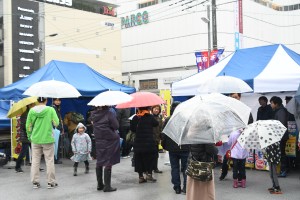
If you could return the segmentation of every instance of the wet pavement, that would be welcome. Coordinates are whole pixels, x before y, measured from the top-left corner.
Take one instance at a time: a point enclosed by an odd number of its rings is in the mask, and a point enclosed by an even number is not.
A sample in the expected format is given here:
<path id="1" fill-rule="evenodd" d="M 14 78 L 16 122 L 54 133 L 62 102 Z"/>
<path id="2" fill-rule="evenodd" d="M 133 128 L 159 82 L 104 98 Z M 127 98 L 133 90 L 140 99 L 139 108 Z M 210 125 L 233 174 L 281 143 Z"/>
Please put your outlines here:
<path id="1" fill-rule="evenodd" d="M 8 169 L 0 168 L 0 200 L 37 200 L 70 199 L 74 200 L 81 199 L 101 199 L 105 200 L 109 199 L 132 200 L 183 200 L 187 197 L 182 194 L 176 194 L 172 188 L 170 173 L 170 166 L 164 164 L 168 161 L 168 153 L 161 153 L 159 160 L 159 169 L 164 172 L 161 174 L 153 174 L 157 179 L 157 183 L 147 183 L 139 184 L 137 174 L 131 166 L 131 159 L 122 159 L 120 164 L 113 166 L 112 173 L 112 186 L 118 188 L 117 192 L 105 193 L 96 189 L 95 161 L 90 161 L 90 174 L 84 174 L 84 163 L 79 163 L 78 176 L 74 177 L 73 172 L 72 161 L 63 158 L 63 165 L 55 165 L 56 169 L 56 176 L 59 187 L 52 189 L 47 189 L 46 172 L 41 172 L 41 189 L 33 189 L 30 180 L 30 167 L 26 166 L 22 167 L 25 173 L 21 174 L 17 174 L 14 169 Z M 271 182 L 268 172 L 247 169 L 247 186 L 245 189 L 241 188 L 234 189 L 232 186 L 232 172 L 230 171 L 227 178 L 223 181 L 218 180 L 220 170 L 218 166 L 215 170 L 216 200 L 264 200 L 300 200 L 300 171 L 292 171 L 287 178 L 280 178 L 279 181 L 284 194 L 280 195 L 272 195 L 266 190 L 271 186 Z M 41 166 L 45 168 L 44 162 Z"/>

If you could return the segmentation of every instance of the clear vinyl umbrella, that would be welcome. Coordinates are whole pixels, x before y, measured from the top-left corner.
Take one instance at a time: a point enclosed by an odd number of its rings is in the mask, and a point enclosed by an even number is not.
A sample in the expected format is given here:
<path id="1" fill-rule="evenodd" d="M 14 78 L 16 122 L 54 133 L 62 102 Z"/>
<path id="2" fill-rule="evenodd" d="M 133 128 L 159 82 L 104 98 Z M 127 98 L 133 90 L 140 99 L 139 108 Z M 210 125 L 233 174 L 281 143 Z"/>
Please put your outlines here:
<path id="1" fill-rule="evenodd" d="M 244 81 L 241 79 L 235 77 L 229 76 L 218 76 L 209 80 L 204 83 L 198 88 L 198 92 L 201 94 L 210 93 L 240 93 L 251 92 L 253 91 L 251 87 Z"/>
<path id="2" fill-rule="evenodd" d="M 167 135 L 178 144 L 190 144 L 213 143 L 220 141 L 222 135 L 229 135 L 231 132 L 245 127 L 248 121 L 251 109 L 243 103 L 233 98 L 227 97 L 221 94 L 208 94 L 204 95 L 198 95 L 178 105 L 169 121 L 163 131 Z"/>

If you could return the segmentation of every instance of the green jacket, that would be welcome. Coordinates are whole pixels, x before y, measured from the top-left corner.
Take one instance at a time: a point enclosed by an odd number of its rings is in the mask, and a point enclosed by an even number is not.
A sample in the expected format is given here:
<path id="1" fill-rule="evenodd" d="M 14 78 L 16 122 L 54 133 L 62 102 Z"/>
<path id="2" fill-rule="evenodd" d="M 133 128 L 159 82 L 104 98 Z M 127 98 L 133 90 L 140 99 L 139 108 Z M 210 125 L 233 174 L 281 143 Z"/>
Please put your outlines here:
<path id="1" fill-rule="evenodd" d="M 30 141 L 35 144 L 46 144 L 53 143 L 55 142 L 54 137 L 53 130 L 53 126 L 55 126 L 56 127 L 59 123 L 59 119 L 54 108 L 47 106 L 42 105 L 38 105 L 30 109 L 27 119 L 26 124 L 27 136 L 29 140 Z"/>

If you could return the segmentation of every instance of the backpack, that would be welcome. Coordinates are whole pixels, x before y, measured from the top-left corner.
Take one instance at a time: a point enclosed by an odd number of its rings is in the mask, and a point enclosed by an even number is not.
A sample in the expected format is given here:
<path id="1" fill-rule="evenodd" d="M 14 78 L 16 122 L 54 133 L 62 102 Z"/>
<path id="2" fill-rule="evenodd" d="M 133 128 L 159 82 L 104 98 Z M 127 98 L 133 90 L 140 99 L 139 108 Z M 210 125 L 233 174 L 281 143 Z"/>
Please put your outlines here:
<path id="1" fill-rule="evenodd" d="M 81 123 L 85 123 L 85 121 L 84 116 L 80 113 L 75 112 L 71 112 L 71 115 L 70 120 L 76 124 Z"/>

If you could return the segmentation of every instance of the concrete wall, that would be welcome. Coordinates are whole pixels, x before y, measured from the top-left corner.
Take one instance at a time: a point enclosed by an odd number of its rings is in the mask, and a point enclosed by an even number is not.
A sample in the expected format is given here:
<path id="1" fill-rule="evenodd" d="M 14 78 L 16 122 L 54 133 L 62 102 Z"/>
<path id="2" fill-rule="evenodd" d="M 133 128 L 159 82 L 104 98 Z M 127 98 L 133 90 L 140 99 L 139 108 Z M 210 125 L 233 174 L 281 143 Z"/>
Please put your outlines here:
<path id="1" fill-rule="evenodd" d="M 53 59 L 65 61 L 78 62 L 82 62 L 87 64 L 95 70 L 116 81 L 121 82 L 121 35 L 119 25 L 121 19 L 113 17 L 62 7 L 49 4 L 45 4 L 45 15 L 43 16 L 45 20 L 45 63 L 46 63 Z M 105 26 L 105 22 L 116 24 L 113 29 L 109 26 Z M 48 37 L 46 36 L 54 33 L 58 33 L 58 35 L 54 37 Z"/>
<path id="2" fill-rule="evenodd" d="M 131 73 L 131 81 L 135 80 L 135 86 L 139 89 L 138 80 L 157 78 L 159 83 L 159 89 L 166 89 L 170 88 L 170 84 L 164 84 L 164 79 L 175 77 L 186 77 L 197 72 L 195 64 L 195 59 L 194 52 L 197 50 L 207 50 L 208 45 L 207 24 L 202 21 L 201 17 L 207 17 L 206 6 L 200 5 L 190 9 L 181 11 L 189 5 L 184 6 L 172 4 L 172 2 L 166 2 L 161 4 L 133 11 L 130 9 L 119 10 L 119 13 L 124 13 L 123 16 L 134 14 L 147 10 L 149 14 L 149 23 L 129 28 L 122 29 L 122 59 L 123 81 L 128 81 L 128 74 Z M 244 48 L 266 45 L 277 43 L 282 43 L 296 52 L 300 53 L 300 45 L 299 40 L 300 26 L 294 26 L 300 23 L 299 11 L 282 12 L 274 10 L 249 0 L 243 0 L 243 23 L 244 31 L 242 44 Z M 218 47 L 225 48 L 224 57 L 235 51 L 235 41 L 234 37 L 235 29 L 235 20 L 236 16 L 234 12 L 236 5 L 225 0 L 217 0 L 217 27 Z"/>

